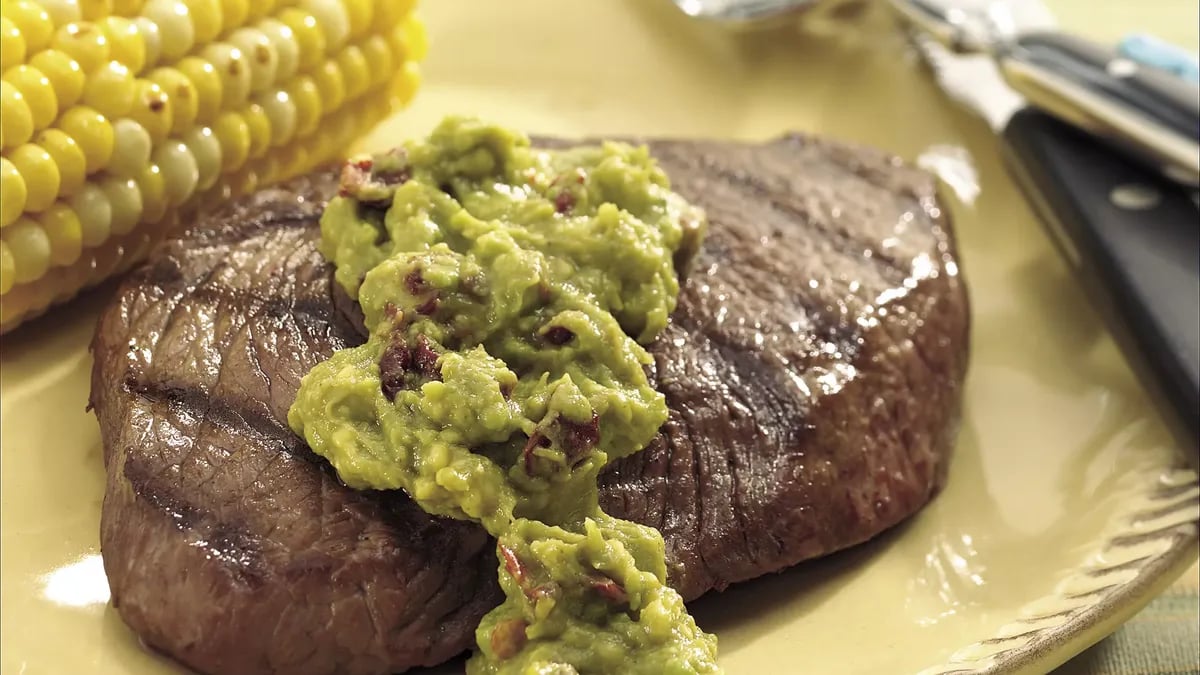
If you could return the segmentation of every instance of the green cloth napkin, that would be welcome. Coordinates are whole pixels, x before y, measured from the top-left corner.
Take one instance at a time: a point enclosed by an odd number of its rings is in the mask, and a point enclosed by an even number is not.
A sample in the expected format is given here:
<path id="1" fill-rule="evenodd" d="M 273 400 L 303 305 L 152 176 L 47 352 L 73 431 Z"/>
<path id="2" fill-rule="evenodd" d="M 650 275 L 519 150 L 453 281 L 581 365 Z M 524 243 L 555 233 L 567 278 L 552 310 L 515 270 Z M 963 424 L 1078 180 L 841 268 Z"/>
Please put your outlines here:
<path id="1" fill-rule="evenodd" d="M 1114 634 L 1073 659 L 1056 671 L 1054 675 L 1141 675 L 1200 674 L 1200 564 L 1194 566 L 1163 594 L 1152 602 Z"/>

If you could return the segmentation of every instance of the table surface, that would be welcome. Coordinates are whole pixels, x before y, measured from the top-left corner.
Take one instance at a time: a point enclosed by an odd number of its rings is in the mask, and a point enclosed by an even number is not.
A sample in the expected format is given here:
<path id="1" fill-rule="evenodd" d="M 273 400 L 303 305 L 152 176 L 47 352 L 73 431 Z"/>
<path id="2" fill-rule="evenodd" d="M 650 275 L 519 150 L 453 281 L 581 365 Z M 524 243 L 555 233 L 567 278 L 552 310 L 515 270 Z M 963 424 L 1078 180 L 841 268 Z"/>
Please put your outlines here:
<path id="1" fill-rule="evenodd" d="M 1077 657 L 1058 671 L 1064 675 L 1077 675 L 1111 673 L 1200 673 L 1200 598 L 1200 566 L 1193 566 L 1180 580 L 1115 634 Z M 1132 31 L 1146 32 L 1196 52 L 1200 41 L 1200 4 L 1192 0 L 1153 0 L 1149 2 L 1133 2 L 1126 0 L 1051 0 L 1048 4 L 1054 9 L 1063 25 L 1094 38 L 1114 42 Z"/>

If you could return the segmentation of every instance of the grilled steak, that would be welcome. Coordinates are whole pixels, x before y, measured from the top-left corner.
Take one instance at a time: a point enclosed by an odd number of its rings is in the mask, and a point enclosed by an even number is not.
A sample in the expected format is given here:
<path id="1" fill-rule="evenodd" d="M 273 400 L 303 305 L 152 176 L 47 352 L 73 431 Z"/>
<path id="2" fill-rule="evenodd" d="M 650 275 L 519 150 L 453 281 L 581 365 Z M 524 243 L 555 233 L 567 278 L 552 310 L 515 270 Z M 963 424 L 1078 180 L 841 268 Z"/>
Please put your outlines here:
<path id="1" fill-rule="evenodd" d="M 96 329 L 92 400 L 104 437 L 107 486 L 102 522 L 102 551 L 115 607 L 147 643 L 204 673 L 381 674 L 444 661 L 471 645 L 476 621 L 499 600 L 493 544 L 476 525 L 427 516 L 401 493 L 351 491 L 285 426 L 286 413 L 304 373 L 337 349 L 363 341 L 355 306 L 332 284 L 330 268 L 315 248 L 322 202 L 335 188 L 334 172 L 309 176 L 233 205 L 177 234 L 127 279 Z M 912 515 L 938 491 L 954 441 L 967 356 L 968 306 L 946 217 L 938 208 L 931 177 L 872 151 L 794 136 L 763 144 L 667 141 L 649 143 L 680 194 L 708 209 L 711 230 L 687 277 L 671 324 L 652 347 L 655 380 L 670 404 L 671 418 L 648 449 L 611 467 L 602 478 L 602 505 L 611 514 L 657 527 L 666 539 L 671 583 L 688 599 L 862 542 Z"/>

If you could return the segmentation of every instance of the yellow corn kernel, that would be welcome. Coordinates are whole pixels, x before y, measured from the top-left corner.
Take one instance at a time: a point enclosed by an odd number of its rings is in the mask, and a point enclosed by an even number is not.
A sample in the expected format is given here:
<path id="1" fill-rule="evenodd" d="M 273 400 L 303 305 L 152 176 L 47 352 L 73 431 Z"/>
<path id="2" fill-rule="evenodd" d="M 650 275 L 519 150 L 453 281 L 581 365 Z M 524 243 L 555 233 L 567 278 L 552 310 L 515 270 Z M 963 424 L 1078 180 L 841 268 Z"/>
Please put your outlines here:
<path id="1" fill-rule="evenodd" d="M 386 39 L 380 35 L 373 35 L 361 42 L 359 46 L 362 51 L 365 60 L 369 67 L 368 73 L 370 78 L 368 87 L 386 83 L 395 75 L 395 66 L 399 61 L 393 56 L 393 52 Z"/>
<path id="2" fill-rule="evenodd" d="M 197 167 L 197 190 L 207 190 L 215 183 L 220 174 L 222 162 L 222 151 L 219 141 L 211 129 L 207 127 L 197 127 L 183 135 L 181 139 L 195 159 Z"/>
<path id="3" fill-rule="evenodd" d="M 90 74 L 111 60 L 107 39 L 102 30 L 88 21 L 71 23 L 61 27 L 54 33 L 52 45 L 54 49 L 61 51 L 77 62 L 84 73 Z"/>
<path id="4" fill-rule="evenodd" d="M 104 33 L 109 44 L 111 58 L 123 64 L 135 75 L 143 71 L 146 65 L 146 45 L 138 25 L 135 21 L 128 18 L 117 16 L 107 16 L 97 21 L 97 24 Z"/>
<path id="5" fill-rule="evenodd" d="M 157 24 L 148 17 L 137 15 L 133 19 L 143 39 L 145 47 L 145 67 L 153 67 L 158 64 L 161 56 L 161 50 L 162 34 Z"/>
<path id="6" fill-rule="evenodd" d="M 296 8 L 289 8 L 280 12 L 276 18 L 290 28 L 297 44 L 299 57 L 298 68 L 300 72 L 307 72 L 320 64 L 326 55 L 326 38 L 324 33 L 317 25 L 316 19 L 309 13 Z"/>
<path id="7" fill-rule="evenodd" d="M 38 0 L 38 2 L 51 18 L 51 22 L 57 27 L 73 22 L 83 20 L 84 16 L 80 4 L 80 0 Z"/>
<path id="8" fill-rule="evenodd" d="M 103 247 L 95 253 L 94 260 L 93 279 L 98 280 L 106 278 L 112 274 L 119 268 L 121 260 L 120 238 L 113 238 L 110 244 Z"/>
<path id="9" fill-rule="evenodd" d="M 254 167 L 251 163 L 232 175 L 227 181 L 230 186 L 232 195 L 235 196 L 247 195 L 257 190 L 260 184 L 257 173 L 254 169 Z"/>
<path id="10" fill-rule="evenodd" d="M 214 133 L 221 147 L 222 163 L 222 171 L 229 172 L 236 170 L 245 164 L 249 156 L 250 144 L 250 129 L 244 118 L 236 112 L 225 112 L 218 118 L 213 128 Z"/>
<path id="11" fill-rule="evenodd" d="M 318 89 L 312 78 L 307 76 L 301 76 L 293 81 L 286 91 L 296 110 L 296 136 L 305 137 L 314 132 L 319 125 L 323 112 L 323 106 Z"/>
<path id="12" fill-rule="evenodd" d="M 20 145 L 28 141 L 34 130 L 33 115 L 22 94 L 16 86 L 4 80 L 0 80 L 0 145 L 6 150 Z"/>
<path id="13" fill-rule="evenodd" d="M 34 66 L 17 66 L 4 72 L 4 81 L 16 87 L 25 98 L 25 102 L 34 121 L 34 130 L 44 129 L 54 123 L 54 118 L 59 117 L 59 99 L 54 93 L 54 86 L 50 85 L 50 79 Z"/>
<path id="14" fill-rule="evenodd" d="M 12 0 L 4 3 L 4 16 L 10 20 L 17 28 L 23 38 L 28 53 L 35 53 L 49 45 L 54 34 L 54 25 L 48 13 L 37 3 L 30 0 Z"/>
<path id="15" fill-rule="evenodd" d="M 169 206 L 165 190 L 165 180 L 159 167 L 153 164 L 147 164 L 136 178 L 137 184 L 142 197 L 143 207 L 143 222 L 152 224 L 160 222 L 166 213 Z"/>
<path id="16" fill-rule="evenodd" d="M 40 133 L 36 139 L 36 144 L 44 149 L 51 157 L 57 169 L 59 176 L 59 185 L 58 196 L 69 196 L 80 189 L 86 178 L 86 157 L 76 141 L 69 135 L 58 129 L 46 129 Z"/>
<path id="17" fill-rule="evenodd" d="M 183 133 L 196 125 L 200 110 L 200 95 L 194 83 L 180 71 L 174 68 L 163 68 L 156 69 L 147 75 L 147 79 L 157 84 L 169 100 L 172 108 L 173 118 L 171 129 L 172 134 Z"/>
<path id="18" fill-rule="evenodd" d="M 79 0 L 79 4 L 83 19 L 88 20 L 96 21 L 111 15 L 113 10 L 113 4 L 112 0 Z"/>
<path id="19" fill-rule="evenodd" d="M 121 16 L 130 17 L 138 16 L 144 4 L 145 0 L 113 0 L 113 13 Z"/>
<path id="20" fill-rule="evenodd" d="M 332 52 L 338 50 L 346 43 L 350 32 L 349 18 L 342 0 L 301 0 L 298 7 L 312 15 L 318 27 L 324 35 L 327 52 Z"/>
<path id="21" fill-rule="evenodd" d="M 127 67 L 116 61 L 111 61 L 88 75 L 82 100 L 84 104 L 111 119 L 127 116 L 133 108 L 137 91 L 135 78 Z"/>
<path id="22" fill-rule="evenodd" d="M 269 184 L 277 182 L 280 178 L 280 173 L 279 152 L 272 152 L 258 160 L 255 164 L 255 169 L 262 184 Z"/>
<path id="23" fill-rule="evenodd" d="M 171 140 L 156 147 L 152 156 L 154 163 L 158 165 L 163 172 L 165 191 L 169 204 L 176 206 L 183 204 L 194 192 L 199 178 L 199 173 L 195 158 L 182 142 Z"/>
<path id="24" fill-rule="evenodd" d="M 396 78 L 393 81 L 393 94 L 398 104 L 405 105 L 410 102 L 419 87 L 421 80 L 420 71 L 415 63 L 406 62 Z"/>
<path id="25" fill-rule="evenodd" d="M 271 122 L 262 106 L 255 103 L 243 110 L 242 114 L 250 132 L 249 158 L 257 159 L 265 155 L 268 149 L 272 144 L 272 137 Z"/>
<path id="26" fill-rule="evenodd" d="M 349 39 L 356 39 L 365 34 L 371 29 L 375 11 L 375 0 L 343 0 L 344 7 L 349 21 Z"/>
<path id="27" fill-rule="evenodd" d="M 124 252 L 112 274 L 119 275 L 130 270 L 147 255 L 155 242 L 157 238 L 148 233 L 137 231 L 125 238 Z"/>
<path id="28" fill-rule="evenodd" d="M 280 180 L 286 180 L 301 174 L 310 164 L 310 155 L 306 143 L 294 143 L 282 149 L 279 162 Z"/>
<path id="29" fill-rule="evenodd" d="M 145 129 L 155 144 L 165 141 L 170 133 L 172 128 L 174 117 L 174 110 L 172 100 L 166 95 L 158 84 L 149 80 L 138 80 L 136 84 L 136 91 L 135 102 L 129 115 L 130 118 L 138 122 Z"/>
<path id="30" fill-rule="evenodd" d="M 110 177 L 101 182 L 100 187 L 104 192 L 111 206 L 111 230 L 114 235 L 124 235 L 132 231 L 135 225 L 140 221 L 142 213 L 142 199 L 137 183 L 131 179 L 121 179 Z"/>
<path id="31" fill-rule="evenodd" d="M 428 40 L 424 24 L 419 21 L 410 19 L 404 21 L 391 33 L 400 44 L 393 44 L 394 51 L 401 56 L 397 57 L 411 62 L 424 60 L 428 50 Z"/>
<path id="32" fill-rule="evenodd" d="M 278 55 L 272 42 L 264 32 L 254 28 L 241 28 L 229 35 L 226 41 L 231 45 L 238 48 L 246 58 L 246 62 L 250 67 L 250 75 L 251 79 L 250 92 L 255 93 L 264 91 L 276 83 Z"/>
<path id="33" fill-rule="evenodd" d="M 80 220 L 81 226 L 81 237 L 84 246 L 89 248 L 99 246 L 109 238 L 112 213 L 107 197 L 97 182 L 89 182 L 75 195 L 69 200 L 69 204 Z"/>
<path id="34" fill-rule="evenodd" d="M 67 204 L 60 201 L 39 216 L 37 221 L 45 233 L 50 245 L 50 262 L 52 266 L 63 267 L 73 264 L 82 254 L 82 228 L 79 218 Z"/>
<path id="35" fill-rule="evenodd" d="M 36 54 L 29 60 L 29 65 L 41 72 L 49 81 L 54 90 L 59 110 L 68 110 L 80 100 L 85 86 L 85 76 L 78 63 L 64 52 L 54 49 L 47 49 Z"/>
<path id="36" fill-rule="evenodd" d="M 171 61 L 177 60 L 190 51 L 195 43 L 195 28 L 187 5 L 179 0 L 149 0 L 142 9 L 141 15 L 154 23 L 159 30 L 160 59 Z"/>
<path id="37" fill-rule="evenodd" d="M 6 294 L 13 288 L 15 281 L 15 260 L 11 250 L 6 242 L 0 240 L 0 294 Z"/>
<path id="38" fill-rule="evenodd" d="M 245 105 L 249 97 L 252 77 L 250 64 L 239 48 L 227 43 L 217 42 L 209 45 L 201 51 L 201 56 L 212 64 L 220 77 L 222 86 L 221 101 L 223 110 L 238 109 Z"/>
<path id="39" fill-rule="evenodd" d="M 198 57 L 193 56 L 182 59 L 178 64 L 176 70 L 190 81 L 196 92 L 196 103 L 197 107 L 196 122 L 203 124 L 212 123 L 221 111 L 223 86 L 221 78 L 212 64 L 206 60 Z M 161 85 L 163 80 L 156 79 Z"/>
<path id="40" fill-rule="evenodd" d="M 24 211 L 27 193 L 27 189 L 23 177 L 12 162 L 6 158 L 0 158 L 0 226 L 6 226 L 16 221 Z"/>
<path id="41" fill-rule="evenodd" d="M 318 90 L 324 109 L 331 111 L 339 109 L 346 98 L 345 82 L 336 61 L 326 61 L 317 69 L 313 73 L 313 78 Z"/>
<path id="42" fill-rule="evenodd" d="M 402 20 L 411 14 L 416 3 L 416 0 L 378 0 L 376 6 L 376 23 L 385 29 L 389 28 L 398 24 Z"/>
<path id="43" fill-rule="evenodd" d="M 153 147 L 153 141 L 148 131 L 139 123 L 133 119 L 125 118 L 113 123 L 114 143 L 113 157 L 107 169 L 112 174 L 122 177 L 137 177 L 150 163 L 150 158 Z"/>
<path id="44" fill-rule="evenodd" d="M 291 28 L 275 19 L 264 19 L 255 26 L 271 43 L 276 55 L 275 70 L 275 81 L 282 82 L 290 81 L 298 70 L 300 61 L 299 45 Z"/>
<path id="45" fill-rule="evenodd" d="M 222 5 L 220 0 L 184 0 L 188 8 L 194 29 L 196 43 L 201 45 L 209 43 L 221 33 L 223 25 L 239 25 L 237 24 L 224 24 Z"/>
<path id="46" fill-rule="evenodd" d="M 251 0 L 248 4 L 246 22 L 254 22 L 264 17 L 273 15 L 276 7 L 276 0 Z"/>
<path id="47" fill-rule="evenodd" d="M 337 56 L 336 60 L 344 78 L 347 98 L 351 100 L 355 99 L 367 91 L 371 81 L 371 69 L 361 48 L 356 45 L 351 45 L 342 50 Z"/>
<path id="48" fill-rule="evenodd" d="M 26 43 L 17 25 L 5 16 L 0 16 L 0 70 L 4 70 L 24 63 L 26 56 Z"/>
<path id="49" fill-rule="evenodd" d="M 221 9 L 223 20 L 223 26 L 228 27 L 241 26 L 246 25 L 249 11 L 249 0 L 221 0 Z"/>
<path id="50" fill-rule="evenodd" d="M 8 158 L 23 178 L 27 189 L 25 212 L 40 212 L 49 207 L 57 197 L 60 185 L 60 174 L 58 168 L 50 154 L 41 146 L 31 143 L 26 143 L 7 153 Z"/>
<path id="51" fill-rule="evenodd" d="M 113 128 L 106 117 L 94 110 L 85 106 L 76 106 L 61 115 L 56 126 L 72 137 L 84 152 L 87 173 L 91 174 L 106 168 L 112 157 L 114 142 Z"/>
<path id="52" fill-rule="evenodd" d="M 17 222 L 1 231 L 4 241 L 11 251 L 15 264 L 13 279 L 15 283 L 24 283 L 33 281 L 44 275 L 49 268 L 51 255 L 51 245 L 46 233 L 37 222 L 27 217 L 22 217 Z"/>
<path id="53" fill-rule="evenodd" d="M 270 94 L 258 97 L 257 102 L 263 109 L 270 123 L 271 131 L 270 135 L 272 148 L 284 145 L 294 136 L 296 128 L 297 114 L 295 105 L 286 91 L 277 91 Z"/>

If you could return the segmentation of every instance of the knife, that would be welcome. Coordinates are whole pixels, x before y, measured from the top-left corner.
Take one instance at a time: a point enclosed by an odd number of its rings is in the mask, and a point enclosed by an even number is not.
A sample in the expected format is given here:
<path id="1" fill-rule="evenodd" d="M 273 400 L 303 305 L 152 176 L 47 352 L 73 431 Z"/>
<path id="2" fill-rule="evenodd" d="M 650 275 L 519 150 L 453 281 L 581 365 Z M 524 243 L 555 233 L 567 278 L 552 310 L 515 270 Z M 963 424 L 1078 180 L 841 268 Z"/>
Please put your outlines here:
<path id="1" fill-rule="evenodd" d="M 1088 132 L 1172 180 L 1191 186 L 1200 185 L 1200 84 L 1145 64 L 1114 50 L 1055 29 L 1053 18 L 1040 0 L 892 0 L 892 4 L 905 18 L 956 51 L 990 53 L 997 61 L 1005 81 L 1035 106 Z"/>
<path id="2" fill-rule="evenodd" d="M 1080 278 L 1092 302 L 1102 314 L 1128 361 L 1154 398 L 1194 463 L 1200 444 L 1200 226 L 1200 202 L 1193 192 L 1131 161 L 1067 123 L 1033 107 L 1005 82 L 993 58 L 982 54 L 956 55 L 926 34 L 917 31 L 913 38 L 941 86 L 950 96 L 982 116 L 1002 140 L 1009 169 L 1034 206 L 1055 243 Z"/>

